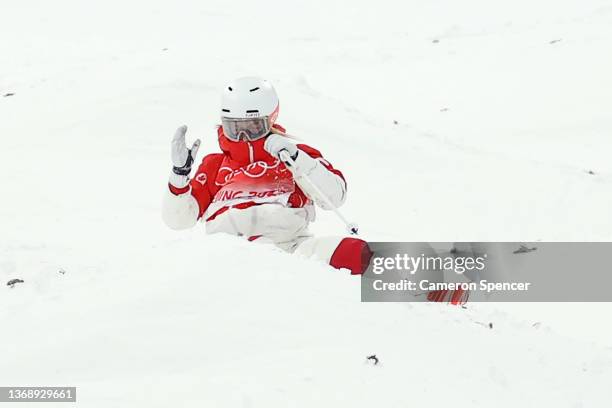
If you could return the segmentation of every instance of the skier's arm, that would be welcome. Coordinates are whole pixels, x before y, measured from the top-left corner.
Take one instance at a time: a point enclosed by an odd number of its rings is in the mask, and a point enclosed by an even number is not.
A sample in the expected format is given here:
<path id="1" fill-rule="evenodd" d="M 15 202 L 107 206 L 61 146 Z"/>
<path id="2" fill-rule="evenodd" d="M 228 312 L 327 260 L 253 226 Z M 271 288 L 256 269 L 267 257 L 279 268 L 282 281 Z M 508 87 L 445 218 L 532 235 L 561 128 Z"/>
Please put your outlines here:
<path id="1" fill-rule="evenodd" d="M 189 190 L 185 193 L 181 194 L 174 193 L 171 183 L 169 188 L 166 192 L 164 196 L 162 208 L 162 218 L 168 227 L 175 230 L 187 229 L 192 227 L 196 224 L 198 217 L 198 203 Z"/>
<path id="2" fill-rule="evenodd" d="M 281 150 L 287 150 L 295 162 L 295 166 L 289 169 L 293 172 L 295 182 L 306 195 L 320 207 L 327 210 L 331 210 L 325 201 L 320 198 L 317 193 L 312 188 L 308 180 L 314 184 L 329 200 L 336 208 L 341 206 L 344 202 L 346 198 L 346 183 L 342 173 L 325 160 L 319 151 L 309 146 L 302 144 L 295 145 L 285 137 L 277 135 L 270 135 L 266 141 L 266 150 L 277 157 Z"/>
<path id="3" fill-rule="evenodd" d="M 294 180 L 306 195 L 320 207 L 326 210 L 331 210 L 325 201 L 320 198 L 313 190 L 306 178 L 316 185 L 319 190 L 328 198 L 335 208 L 339 207 L 345 202 L 346 196 L 346 183 L 342 174 L 339 170 L 334 169 L 332 165 L 323 158 L 320 152 L 305 145 L 298 145 L 298 153 L 295 160 Z"/>
<path id="4" fill-rule="evenodd" d="M 186 127 L 183 126 L 177 130 L 172 142 L 172 160 L 174 165 L 164 197 L 162 207 L 162 217 L 167 226 L 172 229 L 179 230 L 193 227 L 211 202 L 212 197 L 208 182 L 209 176 L 211 180 L 215 178 L 220 161 L 220 154 L 209 155 L 204 158 L 194 177 L 190 180 L 191 167 L 199 146 L 199 140 L 196 141 L 191 149 L 187 149 L 185 142 Z"/>

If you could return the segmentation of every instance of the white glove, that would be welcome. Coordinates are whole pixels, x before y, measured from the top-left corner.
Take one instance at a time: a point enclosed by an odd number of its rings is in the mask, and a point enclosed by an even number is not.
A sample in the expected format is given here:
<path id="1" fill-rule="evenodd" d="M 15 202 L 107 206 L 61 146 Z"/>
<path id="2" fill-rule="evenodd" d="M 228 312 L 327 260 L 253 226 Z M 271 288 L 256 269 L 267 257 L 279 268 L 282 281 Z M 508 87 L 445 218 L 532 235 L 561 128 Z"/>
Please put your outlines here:
<path id="1" fill-rule="evenodd" d="M 173 165 L 173 169 L 170 178 L 170 182 L 173 186 L 181 188 L 187 185 L 189 181 L 189 175 L 191 171 L 191 167 L 197 154 L 200 145 L 200 141 L 198 138 L 192 145 L 191 149 L 188 149 L 185 140 L 185 135 L 187 131 L 187 126 L 183 125 L 177 129 L 171 143 L 171 157 Z"/>
<path id="2" fill-rule="evenodd" d="M 318 160 L 305 153 L 300 151 L 296 145 L 288 138 L 276 134 L 272 134 L 266 138 L 264 145 L 264 149 L 273 156 L 279 158 L 292 173 L 295 181 L 307 196 L 314 201 L 323 209 L 331 209 L 339 207 L 344 201 L 346 193 L 346 184 L 342 178 L 329 170 Z M 327 201 L 320 198 L 321 194 L 325 195 L 332 206 L 328 205 Z M 290 157 L 291 161 L 284 155 L 280 156 L 283 151 L 287 152 Z"/>
<path id="3" fill-rule="evenodd" d="M 295 160 L 298 154 L 298 148 L 291 140 L 286 137 L 275 134 L 270 134 L 267 138 L 264 144 L 264 149 L 274 157 L 279 158 L 280 152 L 284 150 L 288 152 L 292 159 Z"/>

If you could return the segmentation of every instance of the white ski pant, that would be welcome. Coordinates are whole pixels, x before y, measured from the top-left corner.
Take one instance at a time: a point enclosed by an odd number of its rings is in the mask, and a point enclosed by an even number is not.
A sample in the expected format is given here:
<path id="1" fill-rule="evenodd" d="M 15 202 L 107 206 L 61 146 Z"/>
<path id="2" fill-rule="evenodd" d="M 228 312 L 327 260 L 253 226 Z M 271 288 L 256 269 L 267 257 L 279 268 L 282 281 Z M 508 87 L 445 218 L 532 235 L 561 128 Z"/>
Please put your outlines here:
<path id="1" fill-rule="evenodd" d="M 340 236 L 316 237 L 308 231 L 309 219 L 313 217 L 313 208 L 288 208 L 276 203 L 257 205 L 243 209 L 230 209 L 221 214 L 211 221 L 206 222 L 206 232 L 210 234 L 222 232 L 244 237 L 255 242 L 272 244 L 287 252 L 299 254 L 306 257 L 313 257 L 328 263 L 337 247 L 344 237 Z"/>

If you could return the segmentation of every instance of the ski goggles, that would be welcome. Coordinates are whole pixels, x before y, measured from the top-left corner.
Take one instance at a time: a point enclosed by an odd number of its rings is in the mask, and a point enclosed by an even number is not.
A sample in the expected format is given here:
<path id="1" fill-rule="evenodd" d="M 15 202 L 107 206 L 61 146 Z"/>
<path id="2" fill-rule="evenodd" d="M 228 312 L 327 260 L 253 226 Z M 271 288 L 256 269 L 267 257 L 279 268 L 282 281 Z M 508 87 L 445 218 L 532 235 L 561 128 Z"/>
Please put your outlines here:
<path id="1" fill-rule="evenodd" d="M 254 141 L 260 139 L 268 135 L 270 128 L 268 117 L 250 118 L 245 119 L 239 118 L 224 118 L 222 120 L 222 125 L 225 136 L 232 141 L 241 141 L 239 140 Z"/>

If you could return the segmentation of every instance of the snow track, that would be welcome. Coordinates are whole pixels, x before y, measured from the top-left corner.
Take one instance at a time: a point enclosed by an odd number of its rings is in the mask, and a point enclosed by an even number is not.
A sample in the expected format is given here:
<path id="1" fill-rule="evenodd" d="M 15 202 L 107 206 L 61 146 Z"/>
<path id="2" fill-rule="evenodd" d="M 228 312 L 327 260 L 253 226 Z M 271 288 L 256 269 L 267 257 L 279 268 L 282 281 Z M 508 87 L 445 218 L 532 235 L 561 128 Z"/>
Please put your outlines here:
<path id="1" fill-rule="evenodd" d="M 469 304 L 467 309 L 428 304 L 361 304 L 358 279 L 323 265 L 229 236 L 205 236 L 202 226 L 181 234 L 168 230 L 160 220 L 161 197 L 170 168 L 169 143 L 176 126 L 188 124 L 187 140 L 202 138 L 201 154 L 216 149 L 217 89 L 227 79 L 245 74 L 264 75 L 275 83 L 281 100 L 279 123 L 317 148 L 347 177 L 349 197 L 342 210 L 370 240 L 441 241 L 610 241 L 612 237 L 611 118 L 610 114 L 612 11 L 609 1 L 514 1 L 503 6 L 482 0 L 454 1 L 310 2 L 233 2 L 109 1 L 94 5 L 73 0 L 41 1 L 27 0 L 3 5 L 0 52 L 0 231 L 0 385 L 77 385 L 79 407 L 308 407 L 317 406 L 606 407 L 610 398 L 612 347 L 608 305 Z M 321 235 L 343 232 L 332 213 L 319 212 L 313 231 Z M 4 284 L 15 277 L 25 281 L 10 288 Z M 365 358 L 373 353 L 381 360 L 377 366 Z"/>

